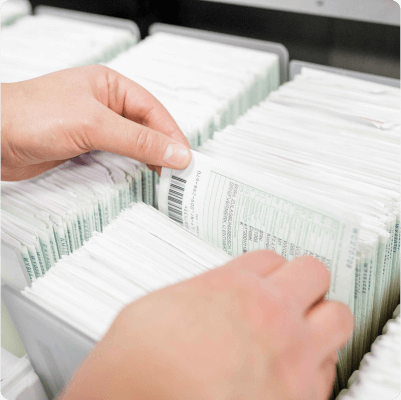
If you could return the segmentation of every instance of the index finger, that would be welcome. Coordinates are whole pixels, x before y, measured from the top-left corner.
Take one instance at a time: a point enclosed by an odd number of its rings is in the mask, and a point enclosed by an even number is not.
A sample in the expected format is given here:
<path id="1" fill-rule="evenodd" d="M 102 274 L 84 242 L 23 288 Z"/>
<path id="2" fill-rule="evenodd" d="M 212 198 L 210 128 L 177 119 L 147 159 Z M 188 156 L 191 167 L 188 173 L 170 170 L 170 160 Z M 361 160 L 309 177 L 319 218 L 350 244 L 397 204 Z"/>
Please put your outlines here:
<path id="1" fill-rule="evenodd" d="M 295 259 L 287 263 L 281 268 L 274 272 L 269 278 L 269 283 L 277 287 L 286 298 L 291 299 L 296 306 L 306 313 L 309 309 L 327 293 L 330 285 L 330 274 L 327 268 L 320 262 L 314 258 L 309 256 L 303 256 Z"/>
<path id="2" fill-rule="evenodd" d="M 258 250 L 247 253 L 241 255 L 235 258 L 224 266 L 221 268 L 236 268 L 249 271 L 253 273 L 262 278 L 265 278 L 271 274 L 277 269 L 286 263 L 286 259 L 283 257 L 272 251 L 264 250 Z"/>
<path id="3" fill-rule="evenodd" d="M 324 359 L 328 357 L 328 355 L 332 354 L 346 344 L 352 333 L 354 321 L 351 311 L 345 304 L 339 302 L 329 301 L 324 301 L 315 307 L 308 315 L 307 320 L 312 330 L 314 338 L 314 342 L 321 358 Z"/>
<path id="4" fill-rule="evenodd" d="M 173 118 L 167 110 L 153 95 L 140 85 L 119 73 L 107 68 L 108 102 L 107 106 L 115 112 L 120 114 L 131 120 L 168 136 L 190 148 L 189 142 Z"/>

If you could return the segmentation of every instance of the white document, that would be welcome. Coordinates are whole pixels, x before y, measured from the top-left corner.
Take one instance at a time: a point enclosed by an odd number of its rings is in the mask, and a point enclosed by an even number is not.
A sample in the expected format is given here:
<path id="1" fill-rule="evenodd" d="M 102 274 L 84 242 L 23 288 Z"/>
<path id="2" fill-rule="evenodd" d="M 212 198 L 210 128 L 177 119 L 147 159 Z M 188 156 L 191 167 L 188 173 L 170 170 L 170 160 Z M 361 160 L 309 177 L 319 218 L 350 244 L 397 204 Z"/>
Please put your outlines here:
<path id="1" fill-rule="evenodd" d="M 331 272 L 331 285 L 328 298 L 348 303 L 354 274 L 356 247 L 358 238 L 359 224 L 357 217 L 322 202 L 316 196 L 312 197 L 305 193 L 267 180 L 265 176 L 258 176 L 252 172 L 252 176 L 230 164 L 216 160 L 196 152 L 192 152 L 193 157 L 190 166 L 184 170 L 163 169 L 159 189 L 159 210 L 201 238 L 219 247 L 232 256 L 259 249 L 267 249 L 272 250 L 290 260 L 302 255 L 310 255 L 322 261 Z"/>

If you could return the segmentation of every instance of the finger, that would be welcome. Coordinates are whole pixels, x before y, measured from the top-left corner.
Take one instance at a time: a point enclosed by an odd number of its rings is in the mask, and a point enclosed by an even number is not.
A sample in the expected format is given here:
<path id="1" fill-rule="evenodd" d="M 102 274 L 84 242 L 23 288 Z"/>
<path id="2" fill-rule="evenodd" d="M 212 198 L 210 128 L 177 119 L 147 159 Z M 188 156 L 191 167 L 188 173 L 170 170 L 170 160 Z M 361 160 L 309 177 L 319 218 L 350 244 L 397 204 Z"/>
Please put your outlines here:
<path id="1" fill-rule="evenodd" d="M 349 308 L 343 303 L 331 301 L 325 301 L 318 305 L 308 314 L 307 319 L 310 325 L 314 339 L 319 355 L 324 360 L 346 344 L 352 333 L 354 323 L 352 314 Z"/>
<path id="2" fill-rule="evenodd" d="M 326 267 L 319 261 L 309 256 L 303 256 L 295 259 L 289 262 L 270 277 L 270 284 L 274 285 L 286 298 L 292 298 L 301 309 L 306 311 L 323 296 L 328 291 L 330 282 L 330 274 Z"/>
<path id="3" fill-rule="evenodd" d="M 272 251 L 264 250 L 259 250 L 244 254 L 236 258 L 224 266 L 226 267 L 233 268 L 237 268 L 247 270 L 254 273 L 259 276 L 265 277 L 286 263 L 286 259 L 283 257 Z"/>
<path id="4" fill-rule="evenodd" d="M 1 181 L 17 181 L 29 179 L 45 172 L 62 164 L 68 160 L 53 160 L 31 165 L 21 167 L 11 168 L 1 168 Z"/>
<path id="5" fill-rule="evenodd" d="M 161 174 L 161 167 L 156 166 L 152 165 L 147 165 L 149 169 L 150 169 L 155 172 L 160 176 Z"/>
<path id="6" fill-rule="evenodd" d="M 190 145 L 187 139 L 172 117 L 166 109 L 154 96 L 141 86 L 124 76 L 110 69 L 107 69 L 108 91 L 108 107 L 114 111 L 133 121 L 169 136 L 177 142 L 181 143 L 190 149 Z"/>
<path id="7" fill-rule="evenodd" d="M 336 362 L 333 361 L 332 357 L 330 357 L 324 361 L 319 369 L 317 378 L 318 382 L 317 388 L 318 394 L 315 398 L 324 399 L 328 399 L 333 389 L 336 373 Z"/>
<path id="8" fill-rule="evenodd" d="M 91 150 L 101 150 L 123 155 L 137 160 L 146 164 L 177 169 L 182 169 L 187 167 L 191 159 L 191 154 L 189 150 L 185 145 L 162 133 L 144 126 L 122 117 L 105 106 L 99 103 L 97 106 L 102 108 L 99 114 L 99 120 L 95 128 L 86 133 L 87 137 L 86 139 Z"/>
<path id="9" fill-rule="evenodd" d="M 329 355 L 328 360 L 330 360 L 335 364 L 339 363 L 338 362 L 338 355 L 337 351 L 335 352 L 330 356 Z"/>
<path id="10" fill-rule="evenodd" d="M 308 311 L 306 312 L 308 313 L 310 312 L 317 306 L 322 302 L 325 301 L 325 296 L 320 296 L 322 297 L 318 298 L 316 302 L 312 304 Z"/>

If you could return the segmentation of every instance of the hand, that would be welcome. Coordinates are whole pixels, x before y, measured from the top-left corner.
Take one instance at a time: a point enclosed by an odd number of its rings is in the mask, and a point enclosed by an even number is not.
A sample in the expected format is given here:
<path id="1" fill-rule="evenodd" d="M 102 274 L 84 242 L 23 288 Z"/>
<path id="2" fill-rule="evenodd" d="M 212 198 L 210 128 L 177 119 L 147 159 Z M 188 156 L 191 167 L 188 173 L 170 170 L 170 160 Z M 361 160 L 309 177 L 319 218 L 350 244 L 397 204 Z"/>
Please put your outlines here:
<path id="1" fill-rule="evenodd" d="M 165 166 L 177 169 L 185 168 L 190 162 L 189 143 L 167 110 L 146 90 L 127 78 L 112 70 L 102 66 L 89 66 L 61 71 L 23 82 L 1 85 L 1 97 L 2 109 L 1 122 L 2 180 L 14 180 L 28 179 L 56 166 L 71 158 L 92 150 L 102 150 L 128 156 L 153 166 Z"/>
<path id="2" fill-rule="evenodd" d="M 323 264 L 310 257 L 301 257 L 290 262 L 273 252 L 257 251 L 238 257 L 227 265 L 185 282 L 155 292 L 127 306 L 119 315 L 103 339 L 99 342 L 68 385 L 62 400 L 83 399 L 89 400 L 108 399 L 174 400 L 181 399 L 212 400 L 326 400 L 331 392 L 335 375 L 336 351 L 345 344 L 352 332 L 353 318 L 348 308 L 340 303 L 322 300 L 329 287 L 329 273 Z"/>

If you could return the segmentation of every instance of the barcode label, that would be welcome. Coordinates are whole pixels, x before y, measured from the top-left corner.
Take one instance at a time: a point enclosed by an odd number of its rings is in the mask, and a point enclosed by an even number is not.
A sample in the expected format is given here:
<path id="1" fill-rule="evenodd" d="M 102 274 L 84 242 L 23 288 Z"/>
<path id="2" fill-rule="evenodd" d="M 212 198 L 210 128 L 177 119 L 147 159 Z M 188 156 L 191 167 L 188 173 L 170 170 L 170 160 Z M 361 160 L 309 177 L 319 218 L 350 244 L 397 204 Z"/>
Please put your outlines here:
<path id="1" fill-rule="evenodd" d="M 183 217 L 182 204 L 184 192 L 187 181 L 186 180 L 173 175 L 171 177 L 171 181 L 168 196 L 168 216 L 175 221 L 182 225 L 183 225 Z"/>

